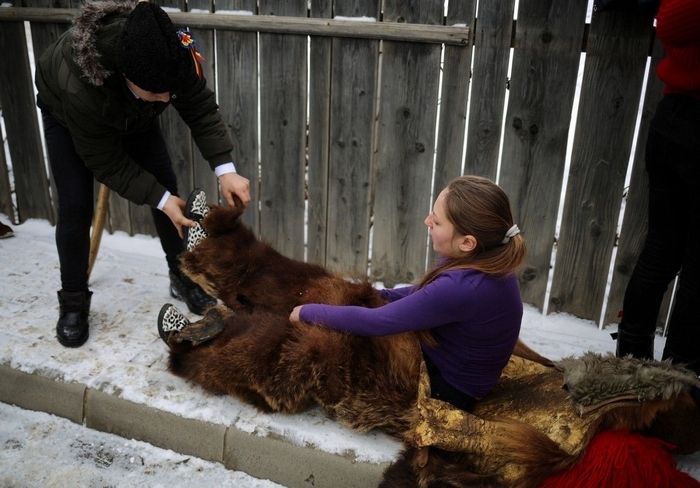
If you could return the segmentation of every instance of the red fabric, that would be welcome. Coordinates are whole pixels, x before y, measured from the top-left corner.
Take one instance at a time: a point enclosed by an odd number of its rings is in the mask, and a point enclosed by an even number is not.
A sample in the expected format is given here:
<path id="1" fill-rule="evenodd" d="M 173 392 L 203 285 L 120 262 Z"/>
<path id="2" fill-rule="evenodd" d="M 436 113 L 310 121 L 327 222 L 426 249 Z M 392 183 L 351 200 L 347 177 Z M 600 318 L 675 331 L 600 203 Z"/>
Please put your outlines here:
<path id="1" fill-rule="evenodd" d="M 542 484 L 540 488 L 638 488 L 643 487 L 666 488 L 700 488 L 700 482 L 676 468 L 676 463 L 670 453 L 673 446 L 659 439 L 632 433 L 626 430 L 617 430 L 598 433 L 591 442 L 582 460 L 574 467 L 559 473 L 549 478 Z"/>
<path id="2" fill-rule="evenodd" d="M 656 17 L 657 23 L 656 34 L 666 51 L 666 55 L 660 62 L 657 69 L 657 76 L 666 84 L 665 93 L 678 93 L 700 99 L 700 0 L 662 0 L 661 4 Z"/>

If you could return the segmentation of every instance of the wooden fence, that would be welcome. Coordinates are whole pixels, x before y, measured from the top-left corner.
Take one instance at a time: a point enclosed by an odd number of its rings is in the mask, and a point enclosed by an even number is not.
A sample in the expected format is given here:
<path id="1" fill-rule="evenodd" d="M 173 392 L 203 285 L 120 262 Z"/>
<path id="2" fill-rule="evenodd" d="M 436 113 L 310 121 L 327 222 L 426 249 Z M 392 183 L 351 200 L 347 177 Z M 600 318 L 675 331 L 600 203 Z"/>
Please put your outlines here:
<path id="1" fill-rule="evenodd" d="M 335 270 L 367 272 L 388 286 L 417 280 L 434 258 L 422 221 L 439 189 L 458 174 L 476 174 L 495 179 L 509 194 L 530 254 L 519 276 L 524 301 L 551 312 L 565 312 L 603 324 L 615 323 L 626 284 L 646 234 L 646 185 L 642 159 L 647 126 L 663 88 L 653 72 L 662 52 L 653 35 L 653 20 L 649 16 L 613 12 L 597 14 L 587 23 L 586 3 L 579 0 L 519 0 L 508 0 L 477 2 L 470 0 L 450 1 L 445 12 L 442 0 L 258 0 L 217 0 L 215 13 L 212 0 L 161 1 L 177 25 L 189 26 L 207 60 L 204 75 L 217 90 L 219 105 L 235 141 L 235 163 L 240 173 L 251 179 L 253 202 L 244 219 L 285 255 L 325 264 Z M 16 206 L 11 201 L 7 162 L 0 161 L 0 212 L 54 221 L 51 179 L 43 155 L 23 22 L 30 22 L 34 57 L 67 27 L 74 10 L 69 0 L 24 0 L 20 8 L 0 8 L 0 52 L 0 77 L 0 96 L 11 160 Z M 161 117 L 183 195 L 197 185 L 214 198 L 218 191 L 215 179 L 190 139 L 187 128 L 172 109 Z M 148 209 L 111 196 L 108 229 L 154 234 Z M 635 134 L 641 97 L 644 101 L 638 139 Z M 578 72 L 585 52 L 582 80 Z M 631 164 L 631 182 L 624 185 Z"/>

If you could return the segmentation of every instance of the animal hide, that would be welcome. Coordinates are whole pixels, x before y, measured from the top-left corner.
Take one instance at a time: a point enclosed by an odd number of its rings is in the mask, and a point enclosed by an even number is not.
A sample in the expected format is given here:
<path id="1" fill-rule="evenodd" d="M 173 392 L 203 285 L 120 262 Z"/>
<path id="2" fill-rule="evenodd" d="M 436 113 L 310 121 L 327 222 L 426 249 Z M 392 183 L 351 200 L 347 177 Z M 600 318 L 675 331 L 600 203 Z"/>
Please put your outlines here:
<path id="1" fill-rule="evenodd" d="M 359 337 L 304 323 L 292 323 L 287 319 L 293 307 L 306 303 L 350 304 L 376 308 L 385 302 L 366 279 L 347 280 L 315 265 L 288 259 L 260 240 L 240 221 L 238 208 L 213 207 L 202 223 L 209 236 L 180 259 L 183 272 L 223 302 L 192 327 L 188 341 L 171 334 L 169 370 L 213 392 L 234 395 L 262 410 L 296 413 L 316 403 L 333 419 L 362 432 L 379 427 L 406 444 L 400 458 L 387 469 L 381 487 L 506 486 L 533 488 L 549 477 L 578 463 L 593 437 L 600 431 L 622 428 L 647 432 L 691 452 L 700 448 L 700 413 L 691 395 L 700 385 L 689 371 L 666 364 L 590 354 L 553 363 L 519 342 L 495 389 L 469 413 L 430 397 L 430 387 L 416 336 L 411 333 L 375 338 Z M 196 346 L 198 330 L 222 330 L 219 335 Z"/>

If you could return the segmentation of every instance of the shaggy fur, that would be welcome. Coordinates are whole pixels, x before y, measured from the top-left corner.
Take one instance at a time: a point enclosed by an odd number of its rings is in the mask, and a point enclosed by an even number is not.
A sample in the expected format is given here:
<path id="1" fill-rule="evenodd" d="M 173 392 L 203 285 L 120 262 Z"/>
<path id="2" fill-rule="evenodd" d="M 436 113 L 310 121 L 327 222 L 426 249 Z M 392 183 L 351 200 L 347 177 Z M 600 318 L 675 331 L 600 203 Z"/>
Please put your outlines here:
<path id="1" fill-rule="evenodd" d="M 170 371 L 201 385 L 209 391 L 234 395 L 265 411 L 298 412 L 317 402 L 330 417 L 352 428 L 363 432 L 379 426 L 401 440 L 410 439 L 412 426 L 417 422 L 416 400 L 421 356 L 417 339 L 412 333 L 380 338 L 364 338 L 302 323 L 291 324 L 287 317 L 295 305 L 308 303 L 350 304 L 375 307 L 385 302 L 367 280 L 353 282 L 336 277 L 321 267 L 292 260 L 281 255 L 268 244 L 258 240 L 250 229 L 239 221 L 239 210 L 214 208 L 202 223 L 209 236 L 181 259 L 182 271 L 227 305 L 218 309 L 225 315 L 225 330 L 215 340 L 194 348 L 185 343 L 175 344 L 171 341 Z"/>
<path id="2" fill-rule="evenodd" d="M 605 356 L 591 352 L 587 352 L 579 358 L 565 358 L 557 362 L 557 368 L 564 372 L 564 384 L 570 393 L 576 406 L 582 414 L 589 407 L 620 397 L 638 400 L 651 400 L 657 398 L 666 400 L 688 390 L 693 385 L 700 386 L 694 374 L 684 367 L 672 364 L 670 360 L 659 362 L 651 360 L 639 360 L 629 356 L 623 359 L 616 358 L 612 353 Z"/>
<path id="3" fill-rule="evenodd" d="M 76 63 L 82 70 L 89 83 L 95 86 L 102 86 L 104 82 L 112 73 L 104 64 L 97 46 L 98 42 L 98 30 L 102 23 L 103 18 L 126 12 L 131 12 L 136 4 L 128 1 L 107 0 L 103 1 L 86 3 L 82 8 L 78 16 L 74 19 L 72 33 L 72 46 L 74 50 L 74 59 Z"/>
<path id="4" fill-rule="evenodd" d="M 171 371 L 215 393 L 233 394 L 265 411 L 296 413 L 318 403 L 329 416 L 360 432 L 378 427 L 406 443 L 399 459 L 386 470 L 382 488 L 499 486 L 534 488 L 549 476 L 577 464 L 597 431 L 622 428 L 648 431 L 673 444 L 685 434 L 687 453 L 698 449 L 699 428 L 690 433 L 679 426 L 698 426 L 700 414 L 685 386 L 645 401 L 613 398 L 582 417 L 569 396 L 582 400 L 586 395 L 576 390 L 586 382 L 573 380 L 574 371 L 595 369 L 593 357 L 558 364 L 559 369 L 520 341 L 494 390 L 478 403 L 472 415 L 430 397 L 429 379 L 421 362 L 420 344 L 413 333 L 380 338 L 364 338 L 302 323 L 292 323 L 287 319 L 294 306 L 306 303 L 353 304 L 374 308 L 384 302 L 368 280 L 347 281 L 315 265 L 288 259 L 260 240 L 239 220 L 239 208 L 213 207 L 202 223 L 209 236 L 181 258 L 183 272 L 225 303 L 202 320 L 224 320 L 223 333 L 198 347 L 169 338 Z M 569 371 L 569 390 L 563 389 L 564 369 Z M 661 419 L 661 430 L 652 431 Z M 625 362 L 618 373 L 624 375 Z"/>

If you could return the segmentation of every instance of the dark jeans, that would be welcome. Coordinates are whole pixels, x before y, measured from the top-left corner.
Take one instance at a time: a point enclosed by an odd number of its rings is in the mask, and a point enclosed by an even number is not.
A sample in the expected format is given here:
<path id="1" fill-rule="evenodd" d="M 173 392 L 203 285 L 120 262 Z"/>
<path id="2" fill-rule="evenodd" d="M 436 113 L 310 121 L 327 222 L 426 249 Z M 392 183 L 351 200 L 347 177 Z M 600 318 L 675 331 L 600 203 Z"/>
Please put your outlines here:
<path id="1" fill-rule="evenodd" d="M 456 389 L 445 380 L 438 369 L 427 356 L 423 355 L 430 380 L 431 394 L 431 398 L 438 399 L 449 403 L 462 410 L 469 412 L 473 411 L 476 401 L 474 398 Z"/>
<path id="2" fill-rule="evenodd" d="M 58 216 L 56 230 L 56 241 L 60 265 L 62 289 L 66 291 L 87 291 L 90 231 L 94 210 L 94 178 L 76 151 L 69 131 L 57 121 L 49 112 L 44 110 L 42 116 L 46 141 L 50 162 L 58 193 Z M 176 178 L 160 127 L 157 120 L 149 131 L 124 135 L 122 140 L 126 153 L 145 170 L 150 173 L 174 195 L 178 195 Z M 184 249 L 176 228 L 165 214 L 157 209 L 152 209 L 153 218 L 169 268 L 173 270 L 177 270 L 177 257 Z"/>
<path id="3" fill-rule="evenodd" d="M 668 95 L 663 98 L 651 123 L 646 146 L 646 167 L 649 178 L 648 234 L 642 251 L 628 285 L 624 299 L 624 312 L 620 327 L 629 332 L 642 334 L 654 332 L 663 296 L 676 274 L 680 272 L 675 304 L 670 320 L 663 358 L 672 358 L 674 362 L 687 364 L 700 373 L 700 100 L 678 95 Z"/>

